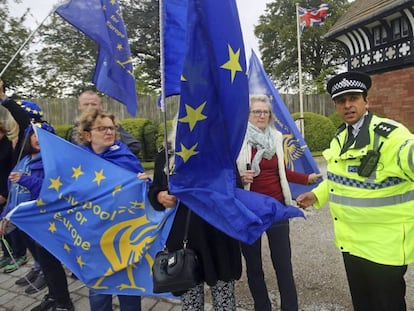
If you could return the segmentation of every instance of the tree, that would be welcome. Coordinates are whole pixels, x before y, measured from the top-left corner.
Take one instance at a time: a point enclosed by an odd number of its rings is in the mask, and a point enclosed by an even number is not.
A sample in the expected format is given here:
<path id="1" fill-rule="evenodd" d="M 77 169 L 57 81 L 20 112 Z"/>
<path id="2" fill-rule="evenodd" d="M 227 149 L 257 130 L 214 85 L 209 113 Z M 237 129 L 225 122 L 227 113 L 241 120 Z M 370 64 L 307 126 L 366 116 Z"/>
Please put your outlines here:
<path id="1" fill-rule="evenodd" d="M 6 0 L 0 0 L 0 44 L 1 48 L 0 59 L 0 71 L 2 71 L 6 66 L 28 37 L 29 35 L 29 30 L 23 25 L 26 19 L 27 12 L 20 17 L 11 17 L 9 10 L 9 2 Z M 25 52 L 27 50 L 24 50 L 16 56 L 16 57 L 6 70 L 1 78 L 5 81 L 9 89 L 17 90 L 23 83 L 29 79 L 30 75 L 30 67 L 27 65 L 30 64 L 31 56 Z"/>
<path id="2" fill-rule="evenodd" d="M 76 97 L 82 90 L 93 87 L 92 80 L 92 76 L 94 71 L 97 52 L 97 48 L 96 44 L 82 33 L 62 19 L 56 14 L 52 14 L 49 23 L 41 27 L 37 36 L 38 40 L 37 45 L 39 48 L 34 53 L 36 56 L 36 61 L 33 67 L 35 68 L 32 82 L 25 86 L 32 91 L 32 96 L 45 97 Z"/>
<path id="3" fill-rule="evenodd" d="M 265 70 L 276 83 L 278 87 L 287 90 L 298 90 L 298 64 L 296 8 L 296 0 L 276 0 L 267 4 L 265 14 L 260 16 L 259 23 L 255 28 L 255 34 L 259 40 L 259 46 Z M 306 27 L 301 36 L 301 51 L 303 80 L 304 89 L 309 93 L 324 93 L 326 77 L 332 75 L 345 61 L 345 51 L 336 44 L 328 41 L 322 37 L 334 23 L 345 11 L 349 5 L 348 0 L 330 0 L 323 3 L 329 3 L 329 11 L 324 26 L 318 27 Z M 321 4 L 321 0 L 307 0 L 300 3 L 302 7 L 307 8 L 316 7 Z"/>
<path id="4" fill-rule="evenodd" d="M 92 80 L 97 54 L 97 47 L 95 43 L 56 14 L 53 14 L 49 23 L 43 26 L 36 37 L 41 48 L 36 53 L 36 71 L 31 85 L 26 85 L 36 96 L 59 97 L 75 96 L 86 88 L 93 88 Z M 134 73 L 137 83 L 137 91 L 141 94 L 154 94 L 160 87 L 158 13 L 158 1 L 152 0 L 121 0 L 120 4 L 124 21 L 128 36 L 134 68 Z"/>
<path id="5" fill-rule="evenodd" d="M 138 92 L 144 94 L 156 94 L 160 89 L 161 84 L 160 79 L 160 43 L 159 20 L 159 1 L 153 0 L 120 0 L 123 18 L 126 26 L 130 43 L 131 53 L 136 59 L 136 68 L 140 69 L 135 71 L 138 84 Z"/>

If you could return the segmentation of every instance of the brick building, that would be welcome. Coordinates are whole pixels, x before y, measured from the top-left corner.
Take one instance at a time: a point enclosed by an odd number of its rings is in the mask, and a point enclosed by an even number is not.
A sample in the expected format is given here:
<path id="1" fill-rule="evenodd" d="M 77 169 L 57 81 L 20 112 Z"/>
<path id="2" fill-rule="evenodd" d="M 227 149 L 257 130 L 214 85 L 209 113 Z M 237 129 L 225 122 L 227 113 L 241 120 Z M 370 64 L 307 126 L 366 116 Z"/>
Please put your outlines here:
<path id="1" fill-rule="evenodd" d="M 355 0 L 346 13 L 342 15 L 325 36 L 328 39 L 340 43 L 345 49 L 347 53 L 347 64 L 348 70 L 361 71 L 368 73 L 372 77 L 373 84 L 369 93 L 370 109 L 377 114 L 391 118 L 401 122 L 414 132 L 414 5 L 414 0 Z"/>

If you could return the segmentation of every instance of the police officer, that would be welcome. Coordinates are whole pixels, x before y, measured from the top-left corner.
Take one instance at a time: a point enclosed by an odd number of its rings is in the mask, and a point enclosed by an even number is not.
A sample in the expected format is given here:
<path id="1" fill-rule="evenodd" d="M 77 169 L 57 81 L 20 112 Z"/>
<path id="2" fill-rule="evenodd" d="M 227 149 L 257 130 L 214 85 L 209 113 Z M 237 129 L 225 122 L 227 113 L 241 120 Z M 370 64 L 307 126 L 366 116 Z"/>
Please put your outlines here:
<path id="1" fill-rule="evenodd" d="M 344 122 L 339 128 L 329 147 L 323 154 L 327 162 L 327 178 L 316 188 L 297 197 L 297 204 L 303 208 L 313 205 L 318 209 L 329 201 L 335 232 L 335 243 L 342 253 L 353 304 L 355 311 L 406 310 L 405 296 L 406 288 L 404 277 L 408 264 L 414 262 L 414 136 L 405 126 L 392 120 L 378 117 L 368 111 L 367 93 L 371 85 L 370 76 L 360 72 L 345 72 L 334 77 L 327 84 L 327 89 L 331 96 L 338 112 Z"/>

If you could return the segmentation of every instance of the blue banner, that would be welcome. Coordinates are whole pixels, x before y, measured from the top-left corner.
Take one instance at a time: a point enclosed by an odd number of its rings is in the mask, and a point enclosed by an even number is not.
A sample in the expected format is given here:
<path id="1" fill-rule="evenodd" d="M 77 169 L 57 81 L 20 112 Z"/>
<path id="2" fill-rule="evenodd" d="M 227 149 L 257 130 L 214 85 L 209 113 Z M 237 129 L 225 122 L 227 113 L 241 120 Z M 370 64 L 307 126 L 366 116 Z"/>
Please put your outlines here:
<path id="1" fill-rule="evenodd" d="M 121 15 L 121 11 L 117 0 L 71 0 L 57 7 L 56 13 L 91 39 L 98 45 L 99 49 L 93 80 L 98 90 L 126 105 L 129 113 L 134 116 L 136 115 L 137 103 L 136 87 L 129 44 L 126 29 Z"/>
<path id="2" fill-rule="evenodd" d="M 188 3 L 187 22 L 187 39 L 177 129 L 175 157 L 175 167 L 170 178 L 170 191 L 202 218 L 228 235 L 243 242 L 252 243 L 275 221 L 303 215 L 301 211 L 293 207 L 286 207 L 270 197 L 252 192 L 236 189 L 236 162 L 245 134 L 249 112 L 249 94 L 244 46 L 236 4 L 234 0 L 195 0 Z"/>
<path id="3" fill-rule="evenodd" d="M 283 146 L 285 157 L 284 161 L 286 165 L 290 170 L 302 173 L 319 173 L 319 170 L 315 162 L 309 149 L 281 97 L 266 73 L 256 54 L 252 50 L 249 66 L 249 74 L 248 74 L 250 94 L 264 94 L 268 96 L 271 102 L 274 113 L 276 117 L 275 128 L 283 134 Z M 309 185 L 302 185 L 290 183 L 290 186 L 293 198 L 304 192 L 309 191 L 318 185 L 317 184 Z"/>
<path id="4" fill-rule="evenodd" d="M 45 176 L 38 200 L 20 204 L 7 215 L 13 223 L 53 254 L 85 284 L 103 293 L 131 295 L 153 295 L 151 269 L 156 252 L 163 248 L 171 226 L 175 209 L 170 209 L 165 212 L 156 212 L 147 200 L 147 182 L 137 179 L 137 175 L 103 159 L 48 132 L 34 127 L 40 143 Z"/>

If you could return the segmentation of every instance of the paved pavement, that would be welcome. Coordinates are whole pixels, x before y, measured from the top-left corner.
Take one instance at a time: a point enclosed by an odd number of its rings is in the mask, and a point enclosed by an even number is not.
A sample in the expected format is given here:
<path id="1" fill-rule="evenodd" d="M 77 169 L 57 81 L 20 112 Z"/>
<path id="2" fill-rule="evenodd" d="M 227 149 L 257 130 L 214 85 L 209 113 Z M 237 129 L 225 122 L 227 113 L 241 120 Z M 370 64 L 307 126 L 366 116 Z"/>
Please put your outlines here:
<path id="1" fill-rule="evenodd" d="M 32 265 L 32 259 L 30 259 L 27 264 L 19 268 L 17 271 L 7 274 L 0 271 L 0 311 L 29 311 L 34 307 L 40 303 L 45 294 L 47 294 L 47 288 L 44 289 L 37 293 L 30 295 L 26 294 L 25 291 L 26 286 L 22 287 L 15 284 L 15 281 L 28 273 Z M 70 291 L 72 300 L 75 306 L 75 311 L 85 311 L 90 310 L 88 299 L 88 290 L 83 283 L 68 276 L 69 291 Z M 181 310 L 180 301 L 171 299 L 148 297 L 143 297 L 142 304 L 142 311 L 177 311 Z M 113 310 L 116 311 L 120 310 L 118 302 L 115 297 L 113 300 Z M 205 310 L 208 311 L 213 310 L 211 304 L 205 304 Z M 236 309 L 239 311 L 246 311 L 242 309 Z"/>
<path id="2" fill-rule="evenodd" d="M 0 311 L 29 311 L 35 306 L 39 304 L 44 296 L 47 292 L 47 288 L 44 289 L 37 293 L 30 295 L 26 294 L 25 291 L 26 286 L 22 287 L 15 284 L 15 281 L 26 274 L 30 269 L 32 265 L 32 260 L 30 259 L 28 263 L 20 268 L 16 271 L 8 274 L 0 272 Z M 76 311 L 83 311 L 90 310 L 88 299 L 88 290 L 83 283 L 70 277 L 68 277 L 69 288 L 73 302 L 74 302 Z M 180 310 L 180 302 L 178 301 L 161 298 L 145 297 L 142 301 L 142 310 L 161 311 L 176 311 Z M 114 310 L 119 310 L 118 300 L 114 297 Z"/>

